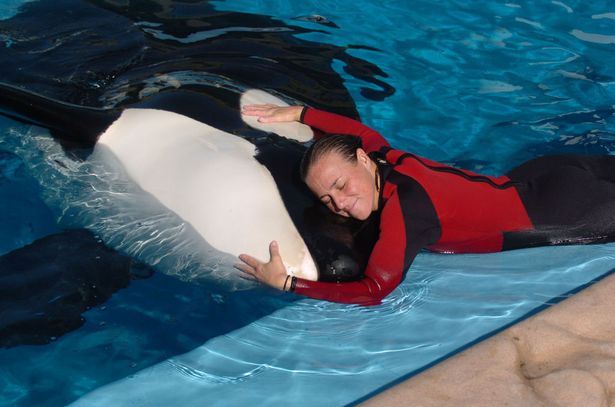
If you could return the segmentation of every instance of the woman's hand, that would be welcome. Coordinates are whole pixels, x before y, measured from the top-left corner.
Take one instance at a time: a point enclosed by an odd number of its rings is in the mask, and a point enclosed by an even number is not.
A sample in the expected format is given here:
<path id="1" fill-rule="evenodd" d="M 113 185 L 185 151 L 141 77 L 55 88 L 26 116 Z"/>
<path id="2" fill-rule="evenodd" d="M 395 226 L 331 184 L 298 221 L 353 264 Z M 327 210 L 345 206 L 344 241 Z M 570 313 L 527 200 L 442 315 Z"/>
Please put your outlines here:
<path id="1" fill-rule="evenodd" d="M 275 288 L 282 290 L 287 279 L 287 273 L 279 252 L 279 247 L 277 241 L 272 241 L 269 246 L 270 260 L 267 264 L 245 254 L 241 254 L 239 258 L 243 263 L 236 264 L 235 267 L 242 272 L 242 277 L 263 283 Z M 287 289 L 289 288 L 287 284 Z"/>
<path id="2" fill-rule="evenodd" d="M 242 109 L 242 114 L 249 116 L 257 116 L 259 122 L 263 123 L 284 122 L 288 122 L 299 121 L 304 106 L 279 106 L 271 104 L 260 104 L 258 105 L 245 105 Z"/>

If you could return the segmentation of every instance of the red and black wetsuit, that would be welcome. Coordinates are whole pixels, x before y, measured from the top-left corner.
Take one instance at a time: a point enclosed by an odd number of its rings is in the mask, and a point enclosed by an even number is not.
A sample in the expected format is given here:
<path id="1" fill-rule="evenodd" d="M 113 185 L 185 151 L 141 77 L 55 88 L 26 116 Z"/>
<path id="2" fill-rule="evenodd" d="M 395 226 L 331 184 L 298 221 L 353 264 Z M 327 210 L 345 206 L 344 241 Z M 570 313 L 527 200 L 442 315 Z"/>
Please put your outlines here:
<path id="1" fill-rule="evenodd" d="M 297 279 L 294 292 L 311 297 L 344 303 L 377 304 L 397 286 L 416 255 L 422 249 L 447 253 L 485 253 L 524 247 L 554 244 L 602 242 L 612 240 L 615 229 L 615 157 L 605 156 L 588 157 L 570 156 L 545 157 L 533 160 L 513 170 L 505 176 L 495 177 L 481 175 L 435 162 L 392 148 L 379 133 L 352 119 L 306 107 L 302 115 L 302 122 L 325 133 L 354 135 L 361 138 L 364 149 L 378 165 L 382 182 L 378 214 L 373 214 L 380 217 L 379 236 L 371 254 L 363 278 L 355 282 L 334 283 Z"/>

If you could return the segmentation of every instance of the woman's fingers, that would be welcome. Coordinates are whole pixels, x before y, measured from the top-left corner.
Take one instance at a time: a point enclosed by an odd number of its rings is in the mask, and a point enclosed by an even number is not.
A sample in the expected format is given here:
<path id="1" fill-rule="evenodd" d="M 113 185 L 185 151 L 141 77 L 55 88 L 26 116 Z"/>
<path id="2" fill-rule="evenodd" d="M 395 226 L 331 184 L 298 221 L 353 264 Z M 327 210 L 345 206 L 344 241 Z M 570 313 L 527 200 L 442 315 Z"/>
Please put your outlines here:
<path id="1" fill-rule="evenodd" d="M 269 108 L 281 107 L 281 106 L 273 104 L 248 104 L 243 106 L 243 110 L 255 110 Z"/>
<path id="2" fill-rule="evenodd" d="M 241 254 L 240 253 L 239 258 L 241 261 L 249 266 L 253 267 L 254 269 L 258 264 L 262 263 L 253 257 L 246 254 Z"/>
<path id="3" fill-rule="evenodd" d="M 264 264 L 255 258 L 245 254 L 240 254 L 239 259 L 244 263 L 239 263 L 234 266 L 244 273 L 254 275 L 252 276 L 257 277 L 257 274 Z"/>
<path id="4" fill-rule="evenodd" d="M 248 273 L 242 272 L 239 275 L 239 277 L 245 280 L 254 281 L 258 281 L 254 276 Z"/>
<path id="5" fill-rule="evenodd" d="M 255 271 L 254 267 L 248 265 L 243 263 L 236 263 L 233 267 L 245 273 L 249 274 L 253 274 Z"/>
<path id="6" fill-rule="evenodd" d="M 254 116 L 258 117 L 258 122 L 268 122 L 272 121 L 277 111 L 277 107 L 272 105 L 248 105 L 243 107 L 242 114 L 248 116 Z"/>
<path id="7" fill-rule="evenodd" d="M 279 258 L 281 261 L 281 257 L 279 251 L 279 246 L 277 242 L 278 241 L 272 241 L 269 246 L 270 258 L 270 262 L 273 262 L 278 260 Z"/>
<path id="8" fill-rule="evenodd" d="M 261 105 L 247 105 L 243 106 L 242 110 L 242 114 L 256 116 L 254 115 L 259 115 L 265 113 L 270 112 L 275 109 L 279 107 L 278 106 L 270 104 L 265 104 Z"/>
<path id="9" fill-rule="evenodd" d="M 302 108 L 301 106 L 278 106 L 271 104 L 264 104 L 262 105 L 247 105 L 242 108 L 242 114 L 249 116 L 257 116 L 259 122 L 263 123 L 280 122 L 291 122 L 299 119 Z"/>
<path id="10" fill-rule="evenodd" d="M 272 241 L 269 246 L 270 259 L 266 264 L 251 256 L 244 254 L 238 255 L 242 263 L 235 264 L 234 267 L 242 272 L 242 276 L 248 279 L 252 279 L 279 289 L 283 289 L 283 285 L 287 278 L 287 272 L 281 257 L 277 241 Z"/>
<path id="11" fill-rule="evenodd" d="M 256 268 L 246 263 L 237 263 L 233 266 L 241 272 L 239 276 L 244 279 L 254 281 L 258 281 L 256 274 Z M 241 257 L 247 257 L 252 260 L 255 260 L 249 256 L 244 255 L 240 256 L 241 261 L 246 261 Z"/>

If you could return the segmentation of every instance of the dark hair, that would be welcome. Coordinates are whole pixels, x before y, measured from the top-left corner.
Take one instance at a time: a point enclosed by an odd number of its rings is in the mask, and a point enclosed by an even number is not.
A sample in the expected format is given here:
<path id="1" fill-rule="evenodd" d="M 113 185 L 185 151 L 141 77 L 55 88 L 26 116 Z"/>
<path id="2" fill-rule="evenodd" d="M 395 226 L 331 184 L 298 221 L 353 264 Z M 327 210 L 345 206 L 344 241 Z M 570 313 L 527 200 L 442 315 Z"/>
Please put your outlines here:
<path id="1" fill-rule="evenodd" d="M 360 137 L 338 134 L 330 134 L 318 140 L 307 149 L 302 158 L 300 166 L 300 173 L 301 179 L 305 182 L 309 170 L 313 164 L 326 154 L 330 152 L 336 152 L 349 162 L 354 163 L 357 159 L 356 152 L 358 148 L 362 148 L 362 143 Z"/>

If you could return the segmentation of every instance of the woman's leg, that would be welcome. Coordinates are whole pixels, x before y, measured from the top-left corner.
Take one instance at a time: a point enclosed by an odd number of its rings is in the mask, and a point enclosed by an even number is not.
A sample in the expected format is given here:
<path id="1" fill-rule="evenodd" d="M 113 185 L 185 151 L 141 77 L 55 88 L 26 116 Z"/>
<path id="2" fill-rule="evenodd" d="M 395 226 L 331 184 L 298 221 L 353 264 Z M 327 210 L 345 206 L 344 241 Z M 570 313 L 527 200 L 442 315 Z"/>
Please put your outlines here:
<path id="1" fill-rule="evenodd" d="M 615 240 L 615 156 L 548 156 L 532 160 L 510 171 L 507 175 L 518 184 L 517 190 L 535 227 L 534 231 L 509 233 L 505 237 L 505 249 L 542 245 L 592 243 L 611 241 Z"/>
<path id="2" fill-rule="evenodd" d="M 545 156 L 536 158 L 528 161 L 513 169 L 506 174 L 510 178 L 517 181 L 526 181 L 532 179 L 545 173 L 549 173 L 563 167 L 574 167 L 588 171 L 593 174 L 597 178 L 613 182 L 615 183 L 615 156 L 605 155 L 555 155 L 553 156 Z"/>

